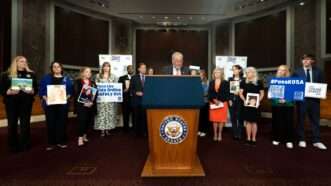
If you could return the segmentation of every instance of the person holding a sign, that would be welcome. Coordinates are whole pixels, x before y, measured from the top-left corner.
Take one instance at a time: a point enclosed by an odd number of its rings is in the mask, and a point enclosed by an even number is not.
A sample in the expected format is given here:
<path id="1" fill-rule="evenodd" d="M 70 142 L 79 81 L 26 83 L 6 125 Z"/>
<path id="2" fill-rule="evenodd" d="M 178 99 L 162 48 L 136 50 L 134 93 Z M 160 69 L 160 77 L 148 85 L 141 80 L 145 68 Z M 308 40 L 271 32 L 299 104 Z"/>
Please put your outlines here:
<path id="1" fill-rule="evenodd" d="M 217 68 L 213 70 L 213 76 L 212 74 L 213 79 L 209 84 L 208 97 L 210 105 L 209 118 L 209 119 L 213 124 L 214 137 L 214 141 L 221 141 L 222 139 L 222 130 L 224 126 L 227 121 L 228 102 L 229 98 L 229 86 L 228 82 L 224 79 L 224 74 L 223 69 Z"/>
<path id="2" fill-rule="evenodd" d="M 68 100 L 71 96 L 73 92 L 73 88 L 71 79 L 63 74 L 63 67 L 61 63 L 55 61 L 51 63 L 50 70 L 51 72 L 43 77 L 40 83 L 40 88 L 39 95 L 42 100 L 42 105 L 46 115 L 46 119 L 48 138 L 48 146 L 45 150 L 49 151 L 53 150 L 56 146 L 60 148 L 67 148 L 66 133 L 66 125 L 68 113 Z"/>
<path id="3" fill-rule="evenodd" d="M 95 99 L 97 90 L 96 88 L 96 84 L 91 80 L 92 72 L 91 74 L 91 69 L 87 67 L 83 67 L 80 71 L 80 78 L 77 79 L 74 84 L 74 89 L 75 111 L 76 115 L 77 113 L 78 127 L 78 146 L 83 146 L 85 142 L 86 143 L 88 142 L 87 135 L 88 128 L 91 123 L 93 122 L 95 114 L 96 114 L 96 104 Z"/>
<path id="4" fill-rule="evenodd" d="M 233 136 L 234 140 L 238 140 L 242 139 L 242 134 L 243 122 L 241 114 L 242 110 L 242 105 L 243 105 L 242 101 L 239 96 L 240 86 L 241 81 L 244 81 L 243 74 L 243 70 L 241 66 L 239 65 L 233 65 L 232 69 L 233 75 L 233 77 L 229 78 L 230 90 L 230 94 L 229 107 L 231 119 L 233 134 Z"/>
<path id="5" fill-rule="evenodd" d="M 172 63 L 172 65 L 171 66 L 167 66 L 163 68 L 162 72 L 164 73 L 162 74 L 174 75 L 178 76 L 183 75 L 189 75 L 189 69 L 187 67 L 183 66 L 184 58 L 183 54 L 180 52 L 174 52 L 171 57 Z"/>
<path id="6" fill-rule="evenodd" d="M 293 141 L 294 125 L 293 127 L 294 120 L 293 116 L 294 110 L 294 101 L 290 101 L 285 99 L 286 98 L 279 98 L 277 99 L 272 99 L 272 140 L 273 138 L 272 144 L 276 146 L 280 144 L 281 141 L 286 143 L 286 147 L 290 149 L 294 148 L 293 147 Z M 289 67 L 285 65 L 280 65 L 277 70 L 276 78 L 277 77 L 279 78 L 284 77 L 289 77 L 290 75 Z"/>
<path id="7" fill-rule="evenodd" d="M 253 67 L 248 67 L 246 70 L 246 79 L 240 83 L 240 91 L 239 93 L 240 97 L 244 103 L 242 117 L 245 123 L 246 129 L 246 136 L 247 138 L 246 143 L 252 145 L 256 145 L 256 137 L 258 129 L 257 122 L 259 118 L 260 115 L 259 108 L 260 103 L 264 96 L 264 90 L 262 82 L 258 80 L 258 75 L 256 69 Z"/>
<path id="8" fill-rule="evenodd" d="M 95 118 L 94 129 L 101 131 L 100 136 L 103 137 L 107 135 L 110 135 L 110 130 L 114 129 L 116 127 L 117 119 L 117 110 L 116 105 L 118 105 L 114 102 L 110 102 L 106 100 L 107 101 L 98 101 L 97 104 L 97 114 Z M 111 66 L 109 62 L 104 62 L 100 68 L 100 72 L 96 77 L 95 81 L 99 90 L 99 83 L 102 84 L 113 83 L 117 82 L 117 80 L 115 76 L 111 73 Z"/>
<path id="9" fill-rule="evenodd" d="M 321 142 L 320 131 L 320 100 L 317 98 L 310 98 L 306 96 L 303 102 L 297 102 L 297 108 L 298 124 L 297 131 L 299 143 L 299 147 L 306 148 L 306 144 L 304 134 L 304 122 L 306 114 L 307 114 L 311 124 L 312 128 L 313 137 L 312 142 L 313 140 L 313 146 L 317 148 L 322 150 L 326 150 L 328 148 Z M 315 65 L 315 57 L 312 55 L 307 55 L 305 54 L 302 58 L 302 67 L 295 71 L 294 76 L 300 77 L 305 79 L 307 83 L 323 83 L 324 81 L 323 74 L 321 70 Z"/>
<path id="10" fill-rule="evenodd" d="M 146 69 L 146 65 L 143 63 L 139 63 L 138 66 L 138 73 L 132 77 L 130 84 L 130 93 L 132 96 L 132 105 L 134 112 L 134 126 L 135 132 L 137 136 L 146 136 L 147 134 L 146 112 L 146 111 L 147 110 L 142 107 L 142 99 L 144 92 L 144 88 Z"/>
<path id="11" fill-rule="evenodd" d="M 8 122 L 8 144 L 10 152 L 17 152 L 22 150 L 24 151 L 30 149 L 30 121 L 32 106 L 34 100 L 34 96 L 37 92 L 37 84 L 35 75 L 32 70 L 28 67 L 28 63 L 26 58 L 22 56 L 16 56 L 13 60 L 8 70 L 1 75 L 0 88 L 0 92 L 4 99 L 3 99 Z M 18 135 L 18 119 L 20 122 L 20 132 Z"/>

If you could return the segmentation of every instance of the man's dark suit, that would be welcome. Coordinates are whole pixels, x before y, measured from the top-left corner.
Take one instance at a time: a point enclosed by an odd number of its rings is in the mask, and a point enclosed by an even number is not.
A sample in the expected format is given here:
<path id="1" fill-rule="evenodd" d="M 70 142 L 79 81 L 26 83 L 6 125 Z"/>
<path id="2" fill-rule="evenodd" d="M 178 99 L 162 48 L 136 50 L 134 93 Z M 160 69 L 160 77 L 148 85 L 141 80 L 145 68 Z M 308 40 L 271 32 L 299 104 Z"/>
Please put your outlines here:
<path id="1" fill-rule="evenodd" d="M 303 102 L 298 102 L 297 105 L 298 126 L 297 127 L 298 140 L 300 141 L 304 141 L 304 122 L 305 116 L 307 113 L 312 127 L 313 139 L 312 139 L 314 144 L 315 143 L 320 142 L 320 121 L 319 123 L 320 117 L 320 101 L 319 99 L 309 98 L 305 98 Z M 310 82 L 319 83 L 323 83 L 324 81 L 323 74 L 321 70 L 316 67 L 312 67 L 312 77 L 311 75 L 312 81 Z M 293 76 L 300 77 L 306 80 L 307 80 L 306 72 L 305 71 L 302 67 L 298 69 L 295 72 Z"/>
<path id="2" fill-rule="evenodd" d="M 166 66 L 162 68 L 162 74 L 168 75 L 172 75 L 173 73 L 173 67 L 172 65 L 170 66 Z M 181 70 L 181 75 L 189 75 L 190 73 L 189 68 L 187 67 L 181 67 L 180 72 Z"/>
<path id="3" fill-rule="evenodd" d="M 130 81 L 131 77 L 128 76 L 130 75 L 125 75 L 120 77 L 118 82 L 121 83 L 122 83 L 123 93 L 122 113 L 123 117 L 123 122 L 124 126 L 123 127 L 125 131 L 129 130 L 129 119 L 131 114 L 132 121 L 133 123 L 133 110 L 131 104 L 131 100 L 132 94 L 131 96 L 129 89 L 126 93 L 125 90 L 126 88 L 130 88 L 128 87 L 126 87 L 126 81 Z"/>
<path id="4" fill-rule="evenodd" d="M 139 96 L 135 93 L 139 92 L 143 92 L 143 82 L 140 74 L 135 74 L 137 75 L 132 76 L 130 83 L 130 93 L 132 96 L 132 105 L 134 113 L 134 125 L 135 131 L 137 135 L 146 135 L 147 133 L 146 115 L 146 111 L 142 106 L 142 96 Z"/>

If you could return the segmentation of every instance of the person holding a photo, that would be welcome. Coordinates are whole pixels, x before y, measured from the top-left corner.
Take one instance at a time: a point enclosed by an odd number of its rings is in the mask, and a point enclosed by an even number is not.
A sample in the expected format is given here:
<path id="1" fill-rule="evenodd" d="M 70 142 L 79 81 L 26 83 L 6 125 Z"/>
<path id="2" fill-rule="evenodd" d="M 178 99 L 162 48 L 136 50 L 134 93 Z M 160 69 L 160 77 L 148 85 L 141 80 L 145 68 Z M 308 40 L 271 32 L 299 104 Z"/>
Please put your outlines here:
<path id="1" fill-rule="evenodd" d="M 293 116 L 294 112 L 294 102 L 292 101 L 288 101 L 284 99 L 273 99 L 272 102 L 272 144 L 276 146 L 280 144 L 281 141 L 286 143 L 286 147 L 290 149 L 294 148 L 293 147 L 293 141 L 294 125 L 293 127 L 294 120 Z M 290 75 L 289 67 L 285 65 L 280 65 L 277 70 L 277 72 L 276 77 L 280 78 L 281 77 L 289 77 Z"/>
<path id="2" fill-rule="evenodd" d="M 305 149 L 307 145 L 306 145 L 304 133 L 304 121 L 307 114 L 311 124 L 312 128 L 313 137 L 312 142 L 313 142 L 313 146 L 321 150 L 325 150 L 328 148 L 321 142 L 320 131 L 320 100 L 315 98 L 305 98 L 303 102 L 297 102 L 297 112 L 298 120 L 297 133 L 299 142 L 298 146 Z M 302 58 L 302 67 L 296 70 L 293 76 L 302 78 L 306 80 L 306 82 L 315 83 L 324 83 L 324 79 L 322 71 L 315 65 L 313 65 L 315 62 L 315 58 L 313 55 L 309 55 L 305 54 Z"/>
<path id="3" fill-rule="evenodd" d="M 98 102 L 97 105 L 97 113 L 95 118 L 94 129 L 101 131 L 100 136 L 103 137 L 110 135 L 110 130 L 114 129 L 116 127 L 117 119 L 117 103 L 111 102 Z M 97 75 L 95 80 L 96 84 L 101 83 L 116 83 L 117 81 L 115 75 L 111 73 L 111 66 L 109 62 L 104 62 L 101 67 L 100 69 L 100 73 L 98 74 Z"/>
<path id="4" fill-rule="evenodd" d="M 42 101 L 42 105 L 46 115 L 46 119 L 48 138 L 48 147 L 46 147 L 46 150 L 49 151 L 53 150 L 56 146 L 60 148 L 67 148 L 66 129 L 66 125 L 68 114 L 68 100 L 71 96 L 73 92 L 73 88 L 72 81 L 69 77 L 63 74 L 63 67 L 61 63 L 55 61 L 51 63 L 50 69 L 50 73 L 46 75 L 41 79 L 40 86 L 39 96 L 41 97 Z M 66 94 L 66 99 L 64 104 L 52 104 L 48 101 L 50 100 L 49 95 L 47 88 L 49 85 L 51 86 L 55 85 L 64 86 L 66 91 L 60 89 L 56 92 L 52 92 L 53 95 L 59 94 L 65 92 Z"/>
<path id="5" fill-rule="evenodd" d="M 244 103 L 242 117 L 245 123 L 246 129 L 246 143 L 252 145 L 256 145 L 256 137 L 258 129 L 257 122 L 259 118 L 260 114 L 259 109 L 259 104 L 263 98 L 264 96 L 264 91 L 262 82 L 258 80 L 258 75 L 256 69 L 253 67 L 248 67 L 246 70 L 246 79 L 240 83 L 240 94 L 239 92 L 240 97 Z"/>
<path id="6" fill-rule="evenodd" d="M 229 86 L 228 82 L 224 79 L 224 74 L 223 69 L 217 68 L 215 68 L 212 75 L 213 79 L 209 84 L 208 97 L 209 102 L 210 104 L 209 119 L 213 124 L 214 137 L 214 141 L 221 141 L 222 139 L 222 130 L 227 121 L 228 102 L 229 98 Z"/>
<path id="7" fill-rule="evenodd" d="M 93 122 L 95 114 L 96 114 L 96 103 L 95 98 L 96 94 L 95 93 L 92 89 L 94 88 L 96 91 L 96 84 L 91 80 L 92 74 L 91 69 L 87 67 L 83 67 L 80 71 L 80 78 L 77 79 L 74 84 L 74 89 L 75 111 L 76 115 L 77 113 L 78 129 L 78 146 L 83 146 L 85 142 L 86 143 L 88 142 L 87 135 L 88 128 L 91 123 Z"/>
<path id="8" fill-rule="evenodd" d="M 34 100 L 34 96 L 37 92 L 37 84 L 35 75 L 33 71 L 28 67 L 28 63 L 26 58 L 22 56 L 16 56 L 13 60 L 8 70 L 1 75 L 0 88 L 1 95 L 3 96 L 8 123 L 8 146 L 10 151 L 12 152 L 27 151 L 30 147 L 30 121 L 32 109 L 32 105 Z M 14 78 L 19 79 L 29 79 L 32 83 L 28 88 L 23 86 L 18 89 L 13 88 L 12 81 Z M 18 134 L 18 119 L 20 122 L 20 131 Z"/>
<path id="9" fill-rule="evenodd" d="M 231 119 L 233 134 L 233 136 L 234 140 L 238 140 L 242 139 L 242 134 L 243 122 L 241 114 L 242 110 L 242 104 L 243 106 L 242 100 L 241 100 L 239 95 L 240 87 L 240 83 L 244 80 L 243 75 L 243 70 L 241 66 L 239 65 L 235 65 L 232 67 L 233 77 L 229 78 L 230 88 L 230 94 L 229 107 Z"/>

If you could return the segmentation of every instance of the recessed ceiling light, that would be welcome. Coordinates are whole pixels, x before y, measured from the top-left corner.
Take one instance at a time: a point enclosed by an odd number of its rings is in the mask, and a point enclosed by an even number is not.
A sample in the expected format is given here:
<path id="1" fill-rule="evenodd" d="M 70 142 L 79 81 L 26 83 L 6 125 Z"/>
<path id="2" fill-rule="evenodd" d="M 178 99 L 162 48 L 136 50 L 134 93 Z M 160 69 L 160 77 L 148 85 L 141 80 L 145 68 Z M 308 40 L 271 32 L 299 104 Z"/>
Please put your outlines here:
<path id="1" fill-rule="evenodd" d="M 152 19 L 155 19 L 157 17 L 153 16 L 152 15 Z"/>
<path id="2" fill-rule="evenodd" d="M 164 19 L 168 19 L 170 17 L 165 16 Z"/>
<path id="3" fill-rule="evenodd" d="M 302 2 L 301 1 L 299 5 L 301 6 L 304 6 L 305 4 L 305 2 L 303 1 Z"/>

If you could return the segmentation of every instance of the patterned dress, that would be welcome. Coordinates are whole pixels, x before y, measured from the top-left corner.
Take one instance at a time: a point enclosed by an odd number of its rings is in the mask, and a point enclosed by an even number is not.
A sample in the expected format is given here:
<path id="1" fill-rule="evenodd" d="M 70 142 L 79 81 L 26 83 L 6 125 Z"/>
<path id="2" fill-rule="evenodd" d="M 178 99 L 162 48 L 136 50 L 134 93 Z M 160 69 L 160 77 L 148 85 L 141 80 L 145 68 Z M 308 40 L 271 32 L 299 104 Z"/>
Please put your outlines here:
<path id="1" fill-rule="evenodd" d="M 116 127 L 117 123 L 117 103 L 108 102 L 106 103 L 97 103 L 97 114 L 95 118 L 95 122 L 94 127 L 95 130 L 108 130 L 113 129 Z M 112 73 L 108 79 L 101 79 L 99 75 L 98 74 L 95 80 L 96 83 L 116 83 L 117 81 L 114 75 L 113 76 Z"/>

